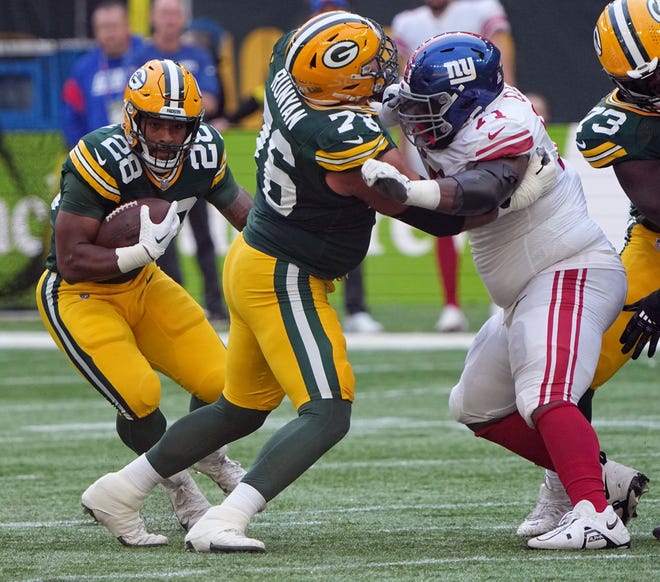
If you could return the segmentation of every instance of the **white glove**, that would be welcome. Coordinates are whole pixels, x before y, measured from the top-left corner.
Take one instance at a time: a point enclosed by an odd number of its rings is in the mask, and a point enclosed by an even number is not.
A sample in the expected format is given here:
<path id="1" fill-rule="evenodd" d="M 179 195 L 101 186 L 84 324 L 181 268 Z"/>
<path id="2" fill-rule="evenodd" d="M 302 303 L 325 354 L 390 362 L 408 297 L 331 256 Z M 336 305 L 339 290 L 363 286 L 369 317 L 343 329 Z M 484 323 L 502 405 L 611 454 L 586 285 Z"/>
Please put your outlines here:
<path id="1" fill-rule="evenodd" d="M 139 243 L 146 249 L 152 260 L 158 259 L 165 251 L 173 238 L 177 235 L 181 223 L 177 213 L 178 207 L 178 201 L 173 201 L 163 221 L 159 223 L 153 223 L 150 218 L 149 209 L 145 204 L 140 208 L 140 217 L 141 227 L 139 239 Z"/>
<path id="2" fill-rule="evenodd" d="M 363 164 L 361 171 L 363 180 L 367 185 L 376 189 L 384 197 L 408 205 L 416 206 L 432 210 L 436 210 L 440 202 L 441 194 L 438 182 L 434 180 L 418 180 L 412 181 L 406 176 L 401 174 L 393 165 L 370 158 Z"/>
<path id="3" fill-rule="evenodd" d="M 139 242 L 134 245 L 116 249 L 117 263 L 121 272 L 125 273 L 146 265 L 162 256 L 168 246 L 179 230 L 181 223 L 177 214 L 178 202 L 173 201 L 163 221 L 159 223 L 152 222 L 149 213 L 149 207 L 143 204 L 140 209 L 140 227 Z"/>
<path id="4" fill-rule="evenodd" d="M 523 179 L 514 191 L 510 199 L 510 205 L 504 209 L 500 209 L 500 215 L 513 211 L 521 210 L 529 206 L 550 191 L 556 183 L 558 177 L 557 170 L 557 165 L 554 156 L 548 154 L 545 149 L 539 147 L 532 153 Z"/>
<path id="5" fill-rule="evenodd" d="M 408 192 L 410 183 L 410 179 L 406 176 L 402 174 L 393 166 L 387 163 L 370 158 L 362 165 L 361 172 L 363 180 L 368 186 L 376 189 L 383 197 L 405 203 L 408 199 Z"/>
<path id="6" fill-rule="evenodd" d="M 386 87 L 383 92 L 382 103 L 375 102 L 371 104 L 378 113 L 379 120 L 384 127 L 392 127 L 398 125 L 399 119 L 398 109 L 401 102 L 401 99 L 399 95 L 399 85 L 397 82 Z"/>

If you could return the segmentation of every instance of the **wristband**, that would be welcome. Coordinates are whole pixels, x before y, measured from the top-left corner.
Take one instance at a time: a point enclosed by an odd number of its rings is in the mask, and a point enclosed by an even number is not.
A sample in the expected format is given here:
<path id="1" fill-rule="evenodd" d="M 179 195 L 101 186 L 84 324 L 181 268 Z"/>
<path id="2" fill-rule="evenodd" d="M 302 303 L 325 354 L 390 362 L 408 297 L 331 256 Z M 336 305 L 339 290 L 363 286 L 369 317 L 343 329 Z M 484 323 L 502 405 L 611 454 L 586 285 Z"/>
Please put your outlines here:
<path id="1" fill-rule="evenodd" d="M 440 186 L 436 180 L 417 180 L 415 181 L 410 181 L 408 187 L 406 204 L 428 209 L 429 210 L 436 210 L 440 204 L 441 196 Z"/>
<path id="2" fill-rule="evenodd" d="M 133 270 L 144 266 L 153 261 L 153 260 L 146 249 L 142 244 L 138 243 L 132 246 L 116 248 L 115 251 L 117 258 L 117 266 L 122 273 L 127 273 Z"/>

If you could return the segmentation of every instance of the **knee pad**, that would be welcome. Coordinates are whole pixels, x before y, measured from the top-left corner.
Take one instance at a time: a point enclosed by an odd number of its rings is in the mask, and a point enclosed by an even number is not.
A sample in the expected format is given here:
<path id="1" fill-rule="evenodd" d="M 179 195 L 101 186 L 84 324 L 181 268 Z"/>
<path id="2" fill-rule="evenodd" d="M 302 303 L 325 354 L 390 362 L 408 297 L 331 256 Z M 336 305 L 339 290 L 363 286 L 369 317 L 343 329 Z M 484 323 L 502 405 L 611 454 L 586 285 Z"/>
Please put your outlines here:
<path id="1" fill-rule="evenodd" d="M 167 423 L 166 419 L 158 407 L 155 411 L 143 418 L 130 420 L 119 414 L 116 419 L 116 430 L 122 442 L 137 454 L 139 455 L 149 450 L 153 445 L 157 443 L 165 432 L 167 427 Z"/>

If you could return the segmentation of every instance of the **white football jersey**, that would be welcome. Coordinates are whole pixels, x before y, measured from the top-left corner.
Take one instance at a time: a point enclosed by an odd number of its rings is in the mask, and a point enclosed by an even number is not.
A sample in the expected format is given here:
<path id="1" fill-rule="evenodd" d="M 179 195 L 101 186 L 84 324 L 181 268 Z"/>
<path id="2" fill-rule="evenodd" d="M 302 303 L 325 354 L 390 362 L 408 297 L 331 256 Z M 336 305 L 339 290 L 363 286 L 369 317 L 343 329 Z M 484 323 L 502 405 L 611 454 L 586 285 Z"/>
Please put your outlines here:
<path id="1" fill-rule="evenodd" d="M 520 292 L 535 275 L 561 269 L 588 268 L 605 268 L 623 270 L 618 255 L 602 230 L 589 215 L 579 176 L 561 159 L 540 118 L 524 95 L 513 87 L 505 85 L 502 94 L 479 115 L 460 130 L 448 147 L 441 150 L 429 150 L 421 153 L 431 174 L 449 176 L 465 170 L 468 163 L 529 154 L 540 146 L 556 158 L 559 177 L 553 189 L 525 209 L 504 214 L 491 223 L 467 232 L 475 265 L 494 302 L 505 309 L 516 301 Z"/>
<path id="2" fill-rule="evenodd" d="M 477 33 L 488 38 L 498 31 L 510 31 L 510 25 L 505 11 L 499 0 L 455 0 L 449 4 L 439 16 L 435 17 L 430 8 L 426 5 L 397 14 L 392 21 L 391 30 L 400 52 L 408 56 L 421 44 L 432 37 L 442 33 L 457 31 Z"/>

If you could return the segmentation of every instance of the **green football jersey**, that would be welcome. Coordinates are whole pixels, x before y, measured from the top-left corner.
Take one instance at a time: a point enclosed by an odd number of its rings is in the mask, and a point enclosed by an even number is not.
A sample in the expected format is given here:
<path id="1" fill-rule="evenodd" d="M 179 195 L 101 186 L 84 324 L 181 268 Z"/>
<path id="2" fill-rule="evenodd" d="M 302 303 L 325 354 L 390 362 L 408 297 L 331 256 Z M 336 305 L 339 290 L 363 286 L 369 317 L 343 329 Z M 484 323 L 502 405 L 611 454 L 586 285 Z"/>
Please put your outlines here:
<path id="1" fill-rule="evenodd" d="M 59 192 L 51 206 L 51 224 L 53 225 L 60 209 L 79 215 L 101 220 L 118 206 L 135 199 L 150 197 L 158 197 L 171 202 L 175 200 L 179 201 L 179 213 L 181 221 L 199 198 L 204 198 L 220 210 L 234 201 L 238 194 L 238 187 L 227 164 L 223 140 L 219 133 L 209 125 L 202 123 L 189 153 L 169 181 L 159 181 L 152 175 L 146 172 L 137 155 L 130 147 L 120 125 L 107 126 L 85 135 L 70 152 L 63 165 Z M 45 266 L 51 270 L 56 270 L 54 234 Z"/>
<path id="2" fill-rule="evenodd" d="M 257 184 L 254 205 L 243 233 L 248 244 L 267 254 L 296 264 L 301 270 L 324 279 L 333 279 L 344 275 L 363 260 L 368 249 L 371 231 L 375 221 L 375 211 L 357 197 L 341 196 L 332 191 L 326 183 L 325 177 L 328 172 L 341 172 L 359 169 L 366 159 L 375 157 L 395 146 L 390 136 L 379 123 L 376 112 L 368 106 L 344 104 L 330 107 L 315 107 L 304 100 L 298 92 L 289 73 L 284 68 L 284 51 L 291 32 L 276 43 L 266 84 L 263 125 L 257 140 Z"/>
<path id="3" fill-rule="evenodd" d="M 616 89 L 606 96 L 586 115 L 577 128 L 576 144 L 586 161 L 595 168 L 609 167 L 626 160 L 660 160 L 660 113 L 647 111 L 635 105 L 620 100 Z M 660 226 L 654 224 L 631 205 L 631 216 L 654 231 L 660 232 Z"/>

